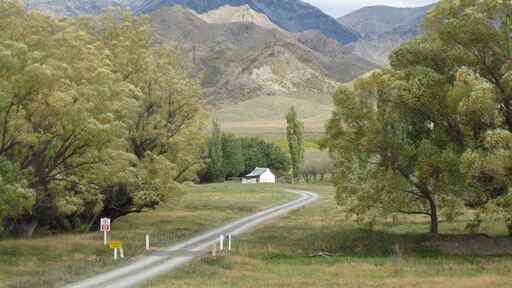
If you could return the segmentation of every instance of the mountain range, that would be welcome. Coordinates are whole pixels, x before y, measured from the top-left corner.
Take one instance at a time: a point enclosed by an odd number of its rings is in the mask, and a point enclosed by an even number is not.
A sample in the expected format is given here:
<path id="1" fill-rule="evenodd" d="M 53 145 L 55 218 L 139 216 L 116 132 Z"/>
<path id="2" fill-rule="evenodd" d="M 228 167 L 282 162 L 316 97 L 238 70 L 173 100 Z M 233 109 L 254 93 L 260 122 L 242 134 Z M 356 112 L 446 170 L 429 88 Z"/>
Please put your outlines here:
<path id="1" fill-rule="evenodd" d="M 348 45 L 350 51 L 368 60 L 381 65 L 387 64 L 388 58 L 391 52 L 403 43 L 416 37 L 421 33 L 421 23 L 429 11 L 435 7 L 435 4 L 426 6 L 414 8 L 401 8 L 385 6 L 372 6 L 363 8 L 355 11 L 338 19 L 341 24 L 359 33 L 361 37 Z"/>
<path id="2" fill-rule="evenodd" d="M 318 46 L 322 41 L 329 44 L 329 39 L 321 33 L 310 32 L 297 34 L 276 28 L 268 28 L 254 23 L 269 23 L 268 18 L 243 6 L 237 7 L 226 6 L 215 10 L 216 16 L 200 15 L 193 11 L 179 6 L 174 6 L 153 11 L 149 14 L 160 36 L 175 43 L 180 43 L 180 49 L 185 50 L 196 72 L 202 75 L 202 85 L 206 95 L 206 104 L 219 105 L 236 103 L 262 96 L 285 96 L 312 100 L 322 103 L 330 103 L 330 96 L 342 82 L 348 81 L 378 66 L 347 51 L 344 46 L 335 41 L 329 46 Z M 235 13 L 239 19 L 250 19 L 250 22 L 231 22 Z"/>
<path id="3" fill-rule="evenodd" d="M 25 3 L 30 10 L 38 10 L 51 15 L 71 17 L 76 16 L 96 16 L 109 6 L 130 10 L 138 15 L 146 15 L 153 21 L 157 35 L 175 45 L 177 52 L 185 57 L 192 73 L 202 83 L 205 107 L 227 128 L 242 133 L 260 125 L 274 131 L 283 127 L 282 119 L 290 105 L 294 104 L 305 122 L 307 130 L 322 130 L 324 121 L 330 116 L 333 91 L 342 85 L 386 63 L 387 56 L 400 43 L 417 36 L 420 31 L 418 25 L 431 7 L 406 9 L 378 6 L 365 8 L 336 20 L 314 7 L 299 0 L 94 0 L 90 1 L 26 0 Z"/>
<path id="4" fill-rule="evenodd" d="M 132 10 L 136 14 L 147 14 L 161 9 L 167 7 L 172 7 L 178 5 L 191 9 L 199 13 L 204 13 L 227 5 L 236 7 L 247 5 L 257 12 L 267 15 L 272 22 L 286 30 L 292 32 L 302 32 L 308 30 L 318 30 L 327 36 L 336 40 L 342 43 L 349 43 L 357 40 L 360 36 L 355 32 L 343 26 L 333 18 L 324 13 L 318 8 L 299 0 L 180 0 L 90 0 L 86 1 L 74 0 L 60 1 L 62 0 L 25 0 L 24 2 L 31 8 L 45 11 L 55 15 L 65 16 L 96 15 L 100 13 L 105 7 L 114 6 L 121 7 Z"/>

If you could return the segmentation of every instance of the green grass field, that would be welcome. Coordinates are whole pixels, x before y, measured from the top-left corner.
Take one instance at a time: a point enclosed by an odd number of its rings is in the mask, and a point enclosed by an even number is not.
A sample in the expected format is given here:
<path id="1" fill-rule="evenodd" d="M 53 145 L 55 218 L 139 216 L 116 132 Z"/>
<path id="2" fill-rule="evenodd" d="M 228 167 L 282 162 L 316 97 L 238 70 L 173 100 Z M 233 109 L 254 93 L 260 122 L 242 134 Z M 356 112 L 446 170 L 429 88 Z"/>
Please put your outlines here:
<path id="1" fill-rule="evenodd" d="M 257 230 L 234 240 L 234 250 L 231 256 L 199 259 L 184 267 L 147 283 L 143 287 L 334 287 L 450 287 L 512 287 L 512 256 L 483 256 L 481 255 L 512 251 L 512 240 L 506 236 L 505 226 L 485 220 L 481 231 L 491 236 L 469 235 L 463 228 L 469 220 L 465 216 L 453 223 L 440 223 L 442 236 L 434 238 L 428 235 L 428 220 L 421 217 L 405 217 L 394 223 L 390 220 L 382 221 L 370 232 L 346 217 L 342 208 L 336 205 L 332 186 L 308 186 L 298 187 L 321 193 L 321 201 L 264 225 Z M 56 287 L 127 263 L 143 253 L 144 234 L 151 233 L 153 246 L 165 246 L 190 237 L 208 229 L 277 204 L 293 199 L 295 195 L 282 192 L 285 186 L 265 186 L 229 184 L 191 186 L 190 191 L 178 202 L 147 213 L 132 215 L 113 224 L 112 239 L 124 241 L 128 259 L 124 262 L 113 263 L 112 257 L 102 245 L 102 237 L 100 233 L 39 236 L 31 240 L 0 240 L 0 287 Z"/>
<path id="2" fill-rule="evenodd" d="M 312 206 L 293 212 L 289 215 L 265 225 L 255 233 L 247 234 L 234 242 L 235 251 L 229 257 L 205 258 L 151 282 L 144 286 L 160 288 L 169 287 L 284 287 L 384 287 L 447 287 L 451 288 L 482 287 L 512 287 L 512 256 L 480 256 L 471 254 L 482 254 L 493 251 L 491 245 L 500 239 L 505 241 L 509 237 L 493 238 L 506 234 L 505 226 L 485 221 L 482 232 L 490 234 L 491 238 L 479 235 L 467 235 L 463 228 L 469 219 L 463 217 L 454 223 L 441 223 L 440 228 L 444 236 L 433 238 L 427 234 L 428 228 L 427 219 L 420 217 L 409 217 L 401 219 L 397 224 L 387 221 L 376 226 L 373 233 L 346 219 L 342 209 L 334 203 L 332 188 L 326 186 L 306 187 L 322 193 L 322 201 Z M 455 244 L 459 249 L 450 251 L 461 255 L 453 255 L 444 249 L 446 243 Z"/>
<path id="3" fill-rule="evenodd" d="M 273 186 L 250 186 L 238 184 L 217 184 L 203 186 L 193 185 L 187 194 L 177 203 L 171 203 L 154 211 L 126 217 L 113 223 L 111 239 L 123 241 L 127 258 L 124 263 L 144 253 L 144 235 L 149 232 L 153 247 L 164 246 L 186 239 L 227 222 L 293 199 L 296 195 L 284 192 Z M 102 246 L 102 233 L 87 233 L 89 234 L 40 235 L 31 240 L 0 240 L 0 287 L 60 287 L 67 283 L 90 276 L 123 264 L 123 262 L 114 263 L 111 252 Z"/>

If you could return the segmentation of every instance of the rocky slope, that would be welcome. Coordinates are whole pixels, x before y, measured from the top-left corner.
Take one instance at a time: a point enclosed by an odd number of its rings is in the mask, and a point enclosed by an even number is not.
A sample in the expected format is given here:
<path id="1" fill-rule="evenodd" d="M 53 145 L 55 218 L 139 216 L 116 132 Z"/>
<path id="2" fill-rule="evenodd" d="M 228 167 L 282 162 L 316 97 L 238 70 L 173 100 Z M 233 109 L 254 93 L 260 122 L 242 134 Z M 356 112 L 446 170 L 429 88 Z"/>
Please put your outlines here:
<path id="1" fill-rule="evenodd" d="M 218 9 L 209 11 L 202 14 L 196 13 L 197 16 L 206 22 L 213 24 L 243 23 L 252 23 L 258 26 L 271 29 L 276 29 L 281 30 L 281 28 L 272 22 L 266 15 L 257 12 L 252 9 L 247 5 L 240 6 L 236 7 L 234 6 L 226 5 L 218 8 Z"/>
<path id="2" fill-rule="evenodd" d="M 341 82 L 349 81 L 355 77 L 376 67 L 375 65 L 346 51 L 342 45 L 325 37 L 322 33 L 310 31 L 306 33 L 296 34 L 286 32 L 279 29 L 270 29 L 257 25 L 253 22 L 209 23 L 203 20 L 202 16 L 179 6 L 157 10 L 149 14 L 162 38 L 179 44 L 189 58 L 197 74 L 202 75 L 202 85 L 205 91 L 208 104 L 215 105 L 232 104 L 263 96 L 283 96 L 299 99 L 305 99 L 321 103 L 329 103 L 331 95 Z M 264 19 L 262 15 L 256 15 L 254 11 L 250 13 L 258 19 Z M 318 44 L 323 42 L 331 44 L 327 47 Z"/>
<path id="3" fill-rule="evenodd" d="M 428 5 L 428 6 L 413 8 L 400 8 L 384 6 L 373 6 L 360 9 L 338 19 L 341 24 L 358 32 L 363 37 L 349 45 L 352 52 L 368 60 L 381 65 L 385 65 L 391 52 L 400 46 L 400 44 L 416 37 L 421 33 L 421 23 L 426 15 L 435 5 Z"/>

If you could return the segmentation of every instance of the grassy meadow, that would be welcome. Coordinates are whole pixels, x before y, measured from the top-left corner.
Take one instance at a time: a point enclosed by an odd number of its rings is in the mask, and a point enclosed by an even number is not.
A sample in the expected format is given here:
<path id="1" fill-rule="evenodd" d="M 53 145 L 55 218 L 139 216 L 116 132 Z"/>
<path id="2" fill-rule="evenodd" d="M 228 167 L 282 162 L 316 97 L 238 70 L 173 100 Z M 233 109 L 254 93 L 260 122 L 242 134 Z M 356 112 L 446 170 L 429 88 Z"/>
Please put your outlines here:
<path id="1" fill-rule="evenodd" d="M 512 287 L 512 256 L 492 255 L 497 251 L 511 252 L 511 242 L 503 225 L 485 221 L 481 232 L 489 235 L 470 235 L 463 229 L 470 218 L 462 217 L 454 223 L 442 222 L 440 228 L 442 236 L 434 238 L 428 235 L 428 221 L 422 217 L 405 217 L 394 223 L 390 220 L 379 224 L 371 232 L 346 218 L 341 207 L 337 206 L 333 199 L 334 189 L 327 186 L 308 186 L 307 189 L 321 192 L 322 200 L 316 204 L 293 212 L 287 216 L 266 224 L 255 233 L 250 233 L 235 240 L 233 253 L 229 257 L 204 258 L 142 286 L 155 288 L 174 287 L 245 287 L 249 288 L 274 287 L 377 287 L 381 288 L 402 287 L 447 287 L 451 288 L 484 287 Z"/>
<path id="2" fill-rule="evenodd" d="M 176 203 L 171 203 L 156 210 L 140 214 L 127 216 L 113 223 L 113 230 L 110 234 L 111 239 L 123 241 L 127 260 L 114 263 L 111 252 L 102 245 L 102 233 L 46 235 L 36 235 L 32 240 L 0 240 L 0 287 L 17 287 L 21 288 L 44 287 L 60 287 L 64 284 L 81 279 L 126 263 L 144 253 L 144 238 L 146 233 L 150 234 L 153 248 L 162 247 L 191 237 L 199 233 L 216 227 L 233 220 L 293 199 L 296 195 L 283 192 L 274 186 L 250 186 L 238 184 L 217 184 L 213 185 L 195 185 L 189 188 L 188 193 Z"/>
<path id="3" fill-rule="evenodd" d="M 290 98 L 282 96 L 269 96 L 267 97 L 260 97 L 236 104 L 230 105 L 226 105 L 217 110 L 211 111 L 211 115 L 221 123 L 222 128 L 225 132 L 234 133 L 243 136 L 256 136 L 268 139 L 278 139 L 286 136 L 286 124 L 285 117 L 292 103 L 296 109 L 299 116 L 304 123 L 306 137 L 319 138 L 325 131 L 325 122 L 330 118 L 333 108 L 331 104 L 322 104 L 314 101 Z"/>

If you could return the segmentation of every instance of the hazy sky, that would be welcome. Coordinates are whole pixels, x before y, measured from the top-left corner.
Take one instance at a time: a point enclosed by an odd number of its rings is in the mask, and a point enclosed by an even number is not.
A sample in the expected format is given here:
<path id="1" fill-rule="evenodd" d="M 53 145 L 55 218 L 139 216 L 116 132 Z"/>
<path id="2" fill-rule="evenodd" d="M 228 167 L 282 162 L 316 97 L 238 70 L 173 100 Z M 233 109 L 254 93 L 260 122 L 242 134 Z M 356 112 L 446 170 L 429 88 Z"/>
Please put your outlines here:
<path id="1" fill-rule="evenodd" d="M 361 8 L 365 6 L 384 5 L 402 7 L 410 7 L 427 5 L 438 1 L 434 0 L 302 0 L 320 8 L 325 12 L 335 17 L 339 17 L 349 13 L 357 9 Z"/>

